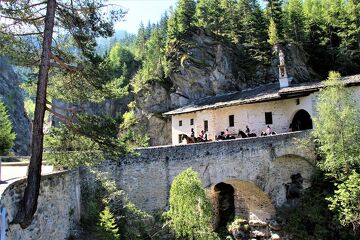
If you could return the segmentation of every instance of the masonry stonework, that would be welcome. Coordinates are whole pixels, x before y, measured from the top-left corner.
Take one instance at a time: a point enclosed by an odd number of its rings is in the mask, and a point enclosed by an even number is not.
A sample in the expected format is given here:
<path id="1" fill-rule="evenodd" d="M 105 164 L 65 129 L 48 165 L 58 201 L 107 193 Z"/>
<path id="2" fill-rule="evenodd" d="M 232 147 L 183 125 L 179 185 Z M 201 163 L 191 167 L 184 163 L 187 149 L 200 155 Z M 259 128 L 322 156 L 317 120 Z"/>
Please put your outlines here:
<path id="1" fill-rule="evenodd" d="M 282 205 L 286 200 L 285 184 L 291 181 L 291 174 L 300 173 L 304 179 L 304 188 L 309 186 L 311 176 L 314 170 L 315 156 L 313 149 L 300 148 L 297 139 L 306 139 L 310 136 L 308 131 L 304 131 L 257 138 L 240 139 L 196 144 L 154 147 L 139 149 L 136 156 L 128 156 L 117 162 L 111 162 L 101 165 L 101 170 L 106 171 L 117 184 L 119 188 L 127 192 L 130 200 L 140 208 L 148 211 L 163 210 L 167 208 L 170 187 L 173 180 L 180 172 L 190 167 L 199 173 L 204 187 L 210 187 L 221 182 L 230 183 L 236 181 L 248 182 L 268 196 L 269 202 L 276 206 Z M 245 190 L 237 187 L 245 184 L 233 184 L 237 197 Z M 81 176 L 82 180 L 87 176 Z M 259 191 L 254 188 L 254 192 Z M 255 208 L 251 204 L 250 208 Z"/>
<path id="2" fill-rule="evenodd" d="M 37 210 L 32 223 L 28 228 L 23 229 L 17 224 L 11 224 L 17 211 L 19 202 L 22 198 L 26 183 L 25 179 L 17 181 L 9 185 L 4 191 L 1 196 L 1 207 L 7 209 L 6 222 L 7 227 L 6 234 L 6 239 L 13 240 L 31 240 L 68 239 L 71 229 L 78 223 L 80 215 L 80 199 L 79 176 L 77 171 L 73 172 L 63 172 L 42 176 L 42 178 Z"/>

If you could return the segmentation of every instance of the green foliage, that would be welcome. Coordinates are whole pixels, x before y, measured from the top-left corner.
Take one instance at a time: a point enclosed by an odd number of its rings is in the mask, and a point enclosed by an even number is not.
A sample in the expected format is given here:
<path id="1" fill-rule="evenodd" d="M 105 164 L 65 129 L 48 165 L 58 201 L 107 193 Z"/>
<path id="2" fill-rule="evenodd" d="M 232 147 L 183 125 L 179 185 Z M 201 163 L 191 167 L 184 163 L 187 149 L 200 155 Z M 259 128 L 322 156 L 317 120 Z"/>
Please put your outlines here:
<path id="1" fill-rule="evenodd" d="M 197 24 L 197 26 L 206 28 L 218 34 L 222 27 L 222 25 L 220 22 L 221 17 L 224 13 L 220 10 L 222 10 L 217 0 L 199 0 L 196 6 L 196 12 L 195 16 L 197 20 L 196 26 Z"/>
<path id="2" fill-rule="evenodd" d="M 120 238 L 119 229 L 116 223 L 115 217 L 108 206 L 107 206 L 100 212 L 99 217 L 99 221 L 97 234 L 100 240 L 119 240 Z"/>
<path id="3" fill-rule="evenodd" d="M 134 77 L 132 83 L 131 83 L 134 89 L 135 94 L 136 93 L 143 89 L 146 84 L 152 81 L 162 81 L 164 76 L 164 69 L 162 61 L 164 55 L 165 37 L 161 35 L 161 30 L 157 27 L 154 28 L 148 41 L 146 42 L 145 47 L 144 59 L 141 67 Z"/>
<path id="4" fill-rule="evenodd" d="M 93 165 L 100 162 L 100 161 L 104 160 L 103 154 L 100 150 L 99 145 L 91 139 L 87 137 L 76 134 L 67 127 L 62 124 L 60 128 L 54 127 L 51 128 L 49 133 L 45 135 L 44 142 L 45 153 L 44 154 L 44 159 L 51 164 L 58 168 L 63 168 L 70 169 L 75 168 L 79 166 L 86 166 Z"/>
<path id="5" fill-rule="evenodd" d="M 278 34 L 276 23 L 271 18 L 268 32 L 269 40 L 268 39 L 269 44 L 273 46 L 279 43 L 279 39 Z"/>
<path id="6" fill-rule="evenodd" d="M 321 169 L 327 172 L 339 180 L 342 176 L 350 174 L 352 169 L 357 169 L 360 165 L 360 149 L 357 143 L 360 141 L 360 125 L 358 120 L 360 115 L 359 111 L 356 106 L 355 100 L 344 86 L 340 79 L 340 74 L 335 72 L 330 72 L 328 80 L 324 82 L 325 88 L 320 91 L 318 103 L 316 107 L 318 114 L 314 121 L 315 127 L 313 134 L 318 139 L 320 146 L 320 152 L 323 156 L 323 160 L 319 165 Z"/>
<path id="7" fill-rule="evenodd" d="M 178 237 L 187 237 L 190 239 L 217 239 L 216 234 L 212 232 L 211 226 L 212 214 L 212 208 L 210 203 L 206 196 L 205 190 L 203 188 L 198 173 L 189 168 L 175 177 L 171 186 L 169 200 L 170 210 L 164 214 L 167 220 L 167 224 L 173 229 Z"/>
<path id="8" fill-rule="evenodd" d="M 282 0 L 267 0 L 268 3 L 266 7 L 266 12 L 268 19 L 273 21 L 275 24 L 278 38 L 281 40 L 283 39 L 283 21 L 284 21 L 283 17 L 282 4 Z"/>
<path id="9" fill-rule="evenodd" d="M 326 190 L 329 184 L 318 178 L 317 182 L 313 182 L 313 187 L 305 190 L 300 200 L 300 204 L 296 208 L 283 206 L 279 211 L 280 217 L 286 221 L 286 225 L 284 227 L 284 231 L 290 235 L 290 239 L 324 240 L 331 239 L 343 240 L 350 239 L 354 239 L 349 229 L 343 228 L 333 219 L 333 215 L 328 206 L 328 202 L 325 200 L 326 196 Z"/>
<path id="10" fill-rule="evenodd" d="M 354 230 L 358 230 L 360 226 L 360 174 L 355 171 L 353 171 L 346 180 L 336 185 L 338 190 L 335 190 L 335 194 L 327 199 L 331 202 L 330 209 L 336 211 L 341 224 L 345 225 L 352 225 Z"/>
<path id="11" fill-rule="evenodd" d="M 28 117 L 30 121 L 32 121 L 34 117 L 35 108 L 35 104 L 34 101 L 28 98 L 28 100 L 27 98 L 24 102 L 25 113 L 26 111 L 27 117 Z"/>
<path id="12" fill-rule="evenodd" d="M 124 191 L 120 190 L 114 181 L 110 179 L 107 172 L 102 172 L 95 170 L 90 170 L 90 176 L 95 178 L 95 185 L 87 187 L 83 189 L 86 199 L 85 207 L 86 214 L 82 220 L 86 228 L 95 233 L 101 239 L 119 239 L 118 237 L 119 231 L 121 234 L 121 239 L 133 239 L 135 240 L 148 239 L 153 229 L 151 230 L 152 216 L 136 207 L 132 202 L 128 200 L 127 195 Z"/>
<path id="13" fill-rule="evenodd" d="M 285 6 L 284 9 L 284 22 L 285 27 L 284 32 L 285 38 L 289 41 L 299 43 L 303 42 L 304 34 L 304 19 L 302 1 L 300 0 L 289 0 Z"/>
<path id="14" fill-rule="evenodd" d="M 176 15 L 177 22 L 177 26 L 179 33 L 185 33 L 194 23 L 194 17 L 196 9 L 196 4 L 194 0 L 179 0 L 177 4 L 177 8 L 175 13 Z"/>
<path id="15" fill-rule="evenodd" d="M 360 126 L 359 121 L 360 113 L 358 109 L 354 98 L 344 86 L 340 79 L 340 74 L 335 72 L 330 72 L 328 80 L 324 81 L 325 88 L 320 91 L 317 107 L 318 115 L 315 120 L 315 128 L 313 132 L 319 143 L 319 148 L 322 160 L 319 164 L 320 168 L 327 173 L 326 174 L 334 179 L 337 190 L 328 199 L 331 203 L 329 208 L 336 212 L 338 218 L 343 225 L 352 224 L 354 229 L 358 231 L 360 220 L 359 222 L 360 204 L 359 206 L 360 197 L 359 184 L 360 180 L 358 171 L 360 166 L 360 149 L 358 143 L 360 139 Z"/>
<path id="16" fill-rule="evenodd" d="M 16 136 L 12 129 L 12 124 L 9 118 L 9 116 L 5 105 L 0 99 L 0 155 L 4 155 L 8 154 L 9 150 L 13 147 Z"/>

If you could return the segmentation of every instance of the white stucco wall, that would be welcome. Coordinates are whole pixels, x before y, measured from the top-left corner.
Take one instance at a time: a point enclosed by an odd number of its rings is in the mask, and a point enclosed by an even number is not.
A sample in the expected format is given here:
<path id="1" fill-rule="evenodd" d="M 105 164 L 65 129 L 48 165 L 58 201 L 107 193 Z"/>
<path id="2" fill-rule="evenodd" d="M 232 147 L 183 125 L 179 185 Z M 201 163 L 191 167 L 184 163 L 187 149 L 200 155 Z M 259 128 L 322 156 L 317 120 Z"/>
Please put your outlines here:
<path id="1" fill-rule="evenodd" d="M 259 136 L 261 132 L 265 130 L 267 125 L 265 122 L 265 112 L 272 112 L 273 124 L 269 124 L 273 131 L 280 133 L 287 132 L 295 114 L 302 109 L 307 111 L 310 115 L 312 119 L 316 116 L 316 111 L 315 107 L 319 92 L 316 92 L 304 97 L 264 102 L 254 103 L 221 108 L 217 109 L 199 111 L 192 113 L 173 115 L 172 118 L 172 144 L 178 144 L 178 135 L 184 133 L 190 136 L 191 128 L 194 128 L 196 137 L 204 127 L 204 121 L 207 120 L 209 125 L 208 138 L 214 140 L 215 140 L 215 136 L 228 129 L 230 133 L 238 134 L 239 129 L 245 132 L 246 125 L 248 125 L 251 131 Z M 350 88 L 354 95 L 355 96 L 360 96 L 360 86 Z M 234 127 L 229 127 L 229 115 L 234 115 Z M 190 126 L 190 119 L 194 118 L 194 126 Z M 179 127 L 179 120 L 183 120 L 183 126 Z M 356 101 L 359 108 L 360 108 L 360 101 Z M 297 99 L 299 99 L 299 104 L 297 104 Z"/>

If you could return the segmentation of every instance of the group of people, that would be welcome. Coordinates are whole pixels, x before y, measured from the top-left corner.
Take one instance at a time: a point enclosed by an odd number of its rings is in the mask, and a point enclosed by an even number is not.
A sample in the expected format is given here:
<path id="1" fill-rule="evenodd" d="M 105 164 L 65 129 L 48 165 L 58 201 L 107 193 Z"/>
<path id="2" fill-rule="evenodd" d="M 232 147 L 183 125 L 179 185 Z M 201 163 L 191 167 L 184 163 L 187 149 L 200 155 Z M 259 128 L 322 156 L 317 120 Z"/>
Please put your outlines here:
<path id="1" fill-rule="evenodd" d="M 197 138 L 197 140 L 202 141 L 207 141 L 208 139 L 207 131 L 203 130 L 202 129 Z M 193 128 L 191 128 L 191 132 L 190 137 L 195 140 L 193 141 L 196 142 L 195 139 L 195 133 Z"/>
<path id="2" fill-rule="evenodd" d="M 203 142 L 208 141 L 208 136 L 207 131 L 203 130 L 202 129 L 198 136 L 199 137 L 195 137 L 195 132 L 193 128 L 191 128 L 191 131 L 190 138 L 194 140 L 194 142 Z M 233 134 L 228 130 L 230 129 L 226 129 L 219 134 L 221 135 L 216 136 L 216 140 L 222 140 L 235 139 L 237 134 Z M 245 131 L 239 130 L 239 132 L 237 135 L 243 138 L 252 137 L 256 137 L 256 133 L 251 133 L 250 128 L 246 124 Z M 261 136 L 273 135 L 276 134 L 268 124 L 265 130 L 261 132 Z"/>

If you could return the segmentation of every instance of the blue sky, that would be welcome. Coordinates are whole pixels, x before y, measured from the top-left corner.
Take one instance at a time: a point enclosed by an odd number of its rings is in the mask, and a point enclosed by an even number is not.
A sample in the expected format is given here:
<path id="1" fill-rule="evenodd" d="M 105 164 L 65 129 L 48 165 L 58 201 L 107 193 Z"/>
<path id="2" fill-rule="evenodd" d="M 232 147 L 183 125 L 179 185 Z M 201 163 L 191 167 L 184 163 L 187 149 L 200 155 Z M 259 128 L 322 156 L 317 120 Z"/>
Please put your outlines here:
<path id="1" fill-rule="evenodd" d="M 175 7 L 177 0 L 109 0 L 108 3 L 119 5 L 123 8 L 129 10 L 123 21 L 116 24 L 115 27 L 118 30 L 125 30 L 130 33 L 137 33 L 137 31 L 141 21 L 146 25 L 149 19 L 151 23 L 155 23 L 159 21 L 162 14 L 172 6 Z"/>

